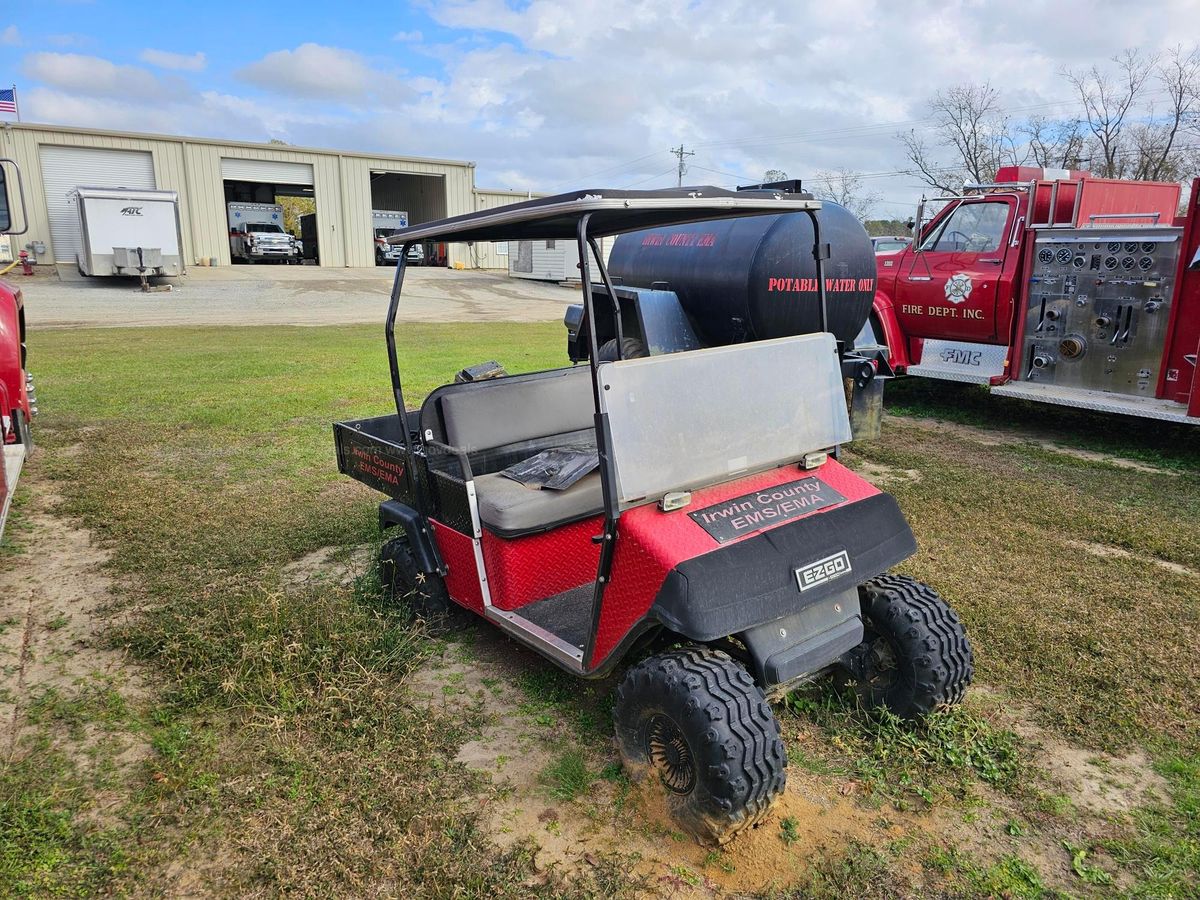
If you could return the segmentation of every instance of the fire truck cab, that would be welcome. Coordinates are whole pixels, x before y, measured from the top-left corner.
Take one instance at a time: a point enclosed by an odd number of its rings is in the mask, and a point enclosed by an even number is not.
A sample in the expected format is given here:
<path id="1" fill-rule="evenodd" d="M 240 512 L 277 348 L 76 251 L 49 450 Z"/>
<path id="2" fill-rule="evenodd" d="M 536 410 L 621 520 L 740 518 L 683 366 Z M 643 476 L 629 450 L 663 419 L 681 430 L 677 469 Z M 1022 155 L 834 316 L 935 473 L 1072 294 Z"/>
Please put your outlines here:
<path id="1" fill-rule="evenodd" d="M 1195 372 L 1200 331 L 1200 178 L 1193 185 L 1188 213 L 1177 219 L 1181 190 L 1178 184 L 1093 178 L 1086 172 L 1009 167 L 999 170 L 995 183 L 968 186 L 925 224 L 924 201 L 918 211 L 913 244 L 901 252 L 877 257 L 878 282 L 872 313 L 857 343 L 884 345 L 895 373 L 990 385 L 996 394 L 1076 407 L 1200 425 L 1200 380 Z"/>

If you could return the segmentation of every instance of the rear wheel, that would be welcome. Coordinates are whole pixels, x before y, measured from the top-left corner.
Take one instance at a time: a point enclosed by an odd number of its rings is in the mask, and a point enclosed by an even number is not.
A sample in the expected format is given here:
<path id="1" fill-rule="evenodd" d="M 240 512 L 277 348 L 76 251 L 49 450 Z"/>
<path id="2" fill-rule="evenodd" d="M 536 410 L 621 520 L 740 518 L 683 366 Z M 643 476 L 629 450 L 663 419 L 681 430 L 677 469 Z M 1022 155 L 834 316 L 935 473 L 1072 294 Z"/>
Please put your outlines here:
<path id="1" fill-rule="evenodd" d="M 916 719 L 961 700 L 973 676 L 973 653 L 963 623 L 946 602 L 928 585 L 907 576 L 886 574 L 867 581 L 859 589 L 866 632 L 863 647 L 864 653 L 859 675 L 865 701 L 870 705 L 886 707 L 901 718 Z"/>
<path id="2" fill-rule="evenodd" d="M 722 844 L 764 819 L 786 784 L 786 756 L 777 720 L 763 694 L 746 670 L 723 652 L 695 647 L 673 650 L 648 658 L 629 670 L 617 690 L 614 720 L 618 745 L 626 769 L 634 779 L 657 778 L 665 790 L 670 813 L 680 827 L 704 844 Z"/>
<path id="3" fill-rule="evenodd" d="M 619 342 L 615 338 L 606 342 L 600 347 L 598 361 L 603 362 L 612 362 L 621 359 L 647 358 L 649 354 L 644 342 L 636 338 L 626 337 Z M 621 351 L 618 356 L 618 346 Z"/>
<path id="4" fill-rule="evenodd" d="M 385 542 L 380 552 L 379 575 L 385 598 L 405 601 L 417 617 L 428 620 L 444 618 L 451 612 L 452 604 L 442 578 L 435 573 L 424 573 L 418 566 L 407 537 L 397 537 Z"/>

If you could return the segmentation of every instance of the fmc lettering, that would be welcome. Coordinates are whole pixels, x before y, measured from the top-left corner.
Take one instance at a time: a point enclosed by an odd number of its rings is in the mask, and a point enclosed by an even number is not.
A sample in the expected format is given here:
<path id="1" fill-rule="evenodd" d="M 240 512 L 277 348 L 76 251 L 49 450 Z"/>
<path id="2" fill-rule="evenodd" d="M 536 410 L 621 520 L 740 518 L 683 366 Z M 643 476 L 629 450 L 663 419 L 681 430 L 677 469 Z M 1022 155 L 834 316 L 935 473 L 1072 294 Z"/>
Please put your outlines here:
<path id="1" fill-rule="evenodd" d="M 814 475 L 735 498 L 688 514 L 695 522 L 720 544 L 742 536 L 806 515 L 822 508 L 844 502 L 845 497 Z"/>

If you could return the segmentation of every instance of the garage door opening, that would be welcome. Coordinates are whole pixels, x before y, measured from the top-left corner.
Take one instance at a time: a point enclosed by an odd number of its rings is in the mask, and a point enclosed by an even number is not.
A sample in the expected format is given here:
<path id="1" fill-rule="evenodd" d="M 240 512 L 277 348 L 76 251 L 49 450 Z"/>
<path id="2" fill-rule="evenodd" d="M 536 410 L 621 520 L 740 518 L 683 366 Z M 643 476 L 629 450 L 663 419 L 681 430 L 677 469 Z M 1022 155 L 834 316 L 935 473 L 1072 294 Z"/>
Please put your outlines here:
<path id="1" fill-rule="evenodd" d="M 372 234 L 377 234 L 378 228 L 389 229 L 387 213 L 404 213 L 408 225 L 414 225 L 446 218 L 447 210 L 445 179 L 441 176 L 371 171 Z M 413 251 L 408 260 L 408 265 L 428 265 L 445 267 L 448 263 L 447 244 L 426 241 L 419 253 Z M 387 264 L 392 261 L 378 251 L 375 255 L 376 264 Z"/>
<path id="2" fill-rule="evenodd" d="M 316 226 L 316 202 L 311 165 L 269 160 L 221 159 L 226 214 L 229 227 L 230 257 L 234 264 L 264 262 L 295 264 L 306 262 L 320 263 L 319 230 Z"/>

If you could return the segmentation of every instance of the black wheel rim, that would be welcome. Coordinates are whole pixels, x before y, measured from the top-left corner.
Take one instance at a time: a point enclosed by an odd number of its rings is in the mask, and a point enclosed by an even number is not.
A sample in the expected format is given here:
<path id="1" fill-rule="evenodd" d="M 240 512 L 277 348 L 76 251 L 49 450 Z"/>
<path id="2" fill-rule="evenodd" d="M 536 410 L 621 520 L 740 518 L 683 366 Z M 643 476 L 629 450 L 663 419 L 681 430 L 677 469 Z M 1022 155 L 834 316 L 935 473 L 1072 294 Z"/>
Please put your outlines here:
<path id="1" fill-rule="evenodd" d="M 868 689 L 877 694 L 886 693 L 895 685 L 900 675 L 899 658 L 900 654 L 898 649 L 891 640 L 868 629 L 866 636 L 869 652 L 867 662 L 865 683 Z"/>
<path id="2" fill-rule="evenodd" d="M 672 719 L 658 713 L 649 720 L 646 732 L 646 750 L 652 763 L 658 771 L 663 785 L 673 793 L 688 794 L 694 789 L 696 781 L 694 756 L 682 732 Z"/>

